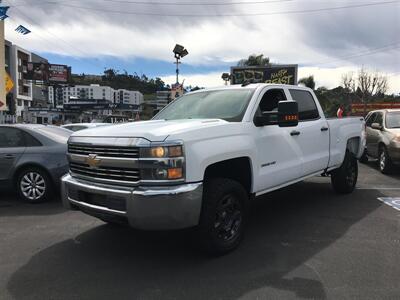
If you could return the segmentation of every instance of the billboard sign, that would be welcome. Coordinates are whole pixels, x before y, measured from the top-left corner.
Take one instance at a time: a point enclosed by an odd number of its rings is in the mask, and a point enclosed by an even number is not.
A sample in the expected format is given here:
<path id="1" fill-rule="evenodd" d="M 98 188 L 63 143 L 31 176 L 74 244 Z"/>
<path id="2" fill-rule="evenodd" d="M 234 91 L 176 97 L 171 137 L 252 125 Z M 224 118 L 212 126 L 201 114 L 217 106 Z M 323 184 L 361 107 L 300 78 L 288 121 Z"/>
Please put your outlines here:
<path id="1" fill-rule="evenodd" d="M 50 83 L 67 83 L 69 78 L 69 67 L 65 65 L 60 65 L 50 64 L 49 67 L 49 73 L 48 79 Z"/>
<path id="2" fill-rule="evenodd" d="M 297 77 L 298 65 L 274 65 L 272 66 L 264 66 L 260 67 L 256 66 L 236 67 L 231 67 L 231 84 L 242 84 L 246 82 L 257 83 L 267 83 L 286 84 L 297 85 Z"/>
<path id="3" fill-rule="evenodd" d="M 41 81 L 52 84 L 64 84 L 68 83 L 69 75 L 69 67 L 65 65 L 29 62 L 27 65 L 27 72 L 25 75 L 25 79 L 30 80 L 37 81 Z"/>

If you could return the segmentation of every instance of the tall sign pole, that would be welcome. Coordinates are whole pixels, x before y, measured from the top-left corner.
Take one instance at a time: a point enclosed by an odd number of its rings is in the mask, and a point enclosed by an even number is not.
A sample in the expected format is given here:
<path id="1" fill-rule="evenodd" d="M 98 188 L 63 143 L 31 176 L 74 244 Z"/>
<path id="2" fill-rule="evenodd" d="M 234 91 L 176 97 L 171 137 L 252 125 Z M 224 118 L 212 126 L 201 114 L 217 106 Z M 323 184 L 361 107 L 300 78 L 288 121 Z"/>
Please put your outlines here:
<path id="1" fill-rule="evenodd" d="M 0 20 L 0 111 L 2 111 L 6 110 L 6 89 L 5 84 L 6 80 L 5 67 L 5 45 L 4 24 L 4 20 Z"/>

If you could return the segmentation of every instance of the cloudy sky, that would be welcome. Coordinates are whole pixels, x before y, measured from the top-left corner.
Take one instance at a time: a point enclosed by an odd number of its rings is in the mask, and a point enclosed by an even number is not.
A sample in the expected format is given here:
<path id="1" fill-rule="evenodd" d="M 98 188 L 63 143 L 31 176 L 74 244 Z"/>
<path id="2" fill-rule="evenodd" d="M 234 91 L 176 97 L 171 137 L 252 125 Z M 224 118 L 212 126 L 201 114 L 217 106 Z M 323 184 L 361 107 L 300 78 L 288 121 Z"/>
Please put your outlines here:
<path id="1" fill-rule="evenodd" d="M 355 70 L 363 66 L 372 70 L 378 70 L 388 75 L 390 80 L 390 92 L 400 93 L 400 1 L 380 0 L 265 0 L 54 0 L 3 0 L 3 4 L 11 6 L 6 23 L 6 38 L 26 49 L 39 53 L 53 62 L 71 65 L 74 73 L 101 74 L 105 66 L 154 77 L 160 76 L 168 83 L 174 83 L 174 70 L 172 48 L 176 43 L 183 44 L 191 53 L 183 59 L 181 74 L 188 85 L 213 86 L 222 84 L 221 73 L 226 71 L 240 59 L 254 53 L 263 53 L 276 63 L 299 63 L 299 77 L 314 75 L 318 86 L 334 87 L 340 84 L 341 74 Z M 33 32 L 24 36 L 13 31 L 21 23 Z"/>

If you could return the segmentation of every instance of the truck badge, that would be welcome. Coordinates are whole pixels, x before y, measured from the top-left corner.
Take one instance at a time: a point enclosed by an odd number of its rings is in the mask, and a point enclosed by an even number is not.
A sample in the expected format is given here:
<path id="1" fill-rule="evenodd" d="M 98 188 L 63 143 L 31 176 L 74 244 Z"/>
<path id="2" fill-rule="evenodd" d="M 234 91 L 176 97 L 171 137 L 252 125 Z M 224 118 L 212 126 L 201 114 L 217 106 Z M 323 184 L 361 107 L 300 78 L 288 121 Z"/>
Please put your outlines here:
<path id="1" fill-rule="evenodd" d="M 91 168 L 95 168 L 100 164 L 101 160 L 102 159 L 97 158 L 97 155 L 95 154 L 89 154 L 87 158 L 85 160 L 86 164 L 90 166 Z"/>

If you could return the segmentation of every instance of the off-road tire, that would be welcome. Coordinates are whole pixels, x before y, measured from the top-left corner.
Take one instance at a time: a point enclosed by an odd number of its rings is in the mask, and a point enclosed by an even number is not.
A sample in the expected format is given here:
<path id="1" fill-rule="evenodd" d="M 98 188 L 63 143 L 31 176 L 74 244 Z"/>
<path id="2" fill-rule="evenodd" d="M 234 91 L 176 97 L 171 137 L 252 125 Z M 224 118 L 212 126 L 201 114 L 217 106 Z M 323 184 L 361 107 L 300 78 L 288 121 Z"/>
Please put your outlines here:
<path id="1" fill-rule="evenodd" d="M 358 176 L 358 165 L 357 160 L 351 152 L 346 151 L 345 157 L 341 167 L 331 172 L 331 181 L 333 189 L 338 193 L 345 194 L 352 193 L 356 185 Z"/>
<path id="2" fill-rule="evenodd" d="M 212 178 L 205 181 L 203 192 L 203 199 L 199 225 L 198 224 L 196 238 L 198 243 L 203 250 L 212 255 L 223 255 L 233 250 L 238 247 L 242 240 L 244 235 L 244 229 L 247 212 L 246 206 L 248 201 L 248 194 L 242 185 L 234 180 L 223 178 Z"/>
<path id="3" fill-rule="evenodd" d="M 40 203 L 45 201 L 50 200 L 53 195 L 54 188 L 53 183 L 49 176 L 45 171 L 40 168 L 36 167 L 30 167 L 20 170 L 16 178 L 15 187 L 21 200 L 31 203 Z"/>

